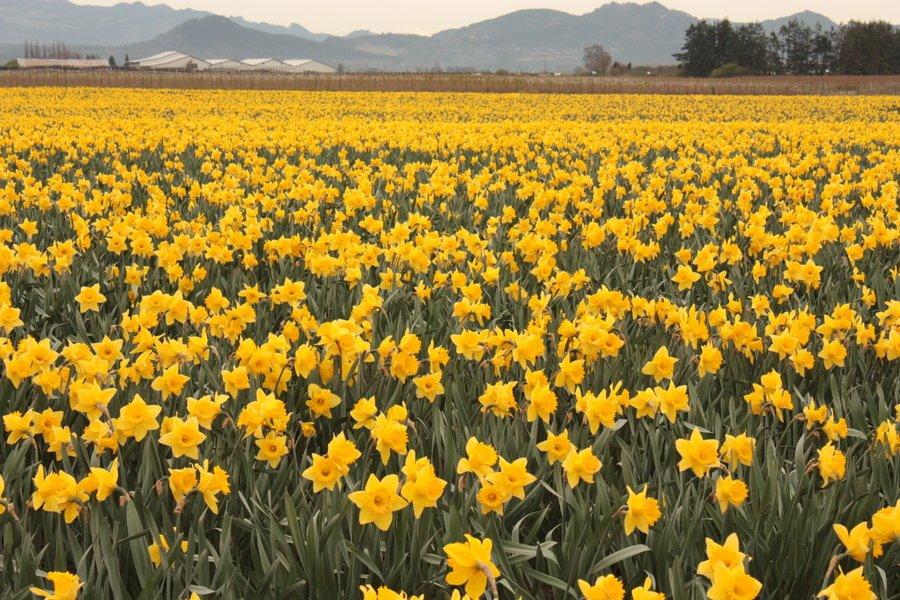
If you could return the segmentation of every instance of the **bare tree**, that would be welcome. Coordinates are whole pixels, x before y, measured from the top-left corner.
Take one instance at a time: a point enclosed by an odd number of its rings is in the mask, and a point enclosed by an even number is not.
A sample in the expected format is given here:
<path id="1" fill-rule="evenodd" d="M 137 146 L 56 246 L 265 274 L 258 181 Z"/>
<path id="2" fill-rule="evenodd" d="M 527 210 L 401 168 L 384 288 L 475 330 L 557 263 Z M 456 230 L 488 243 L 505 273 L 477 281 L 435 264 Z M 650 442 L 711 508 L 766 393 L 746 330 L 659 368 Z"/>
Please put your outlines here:
<path id="1" fill-rule="evenodd" d="M 49 45 L 45 42 L 41 43 L 35 42 L 25 42 L 24 53 L 24 58 L 57 59 L 76 59 L 81 58 L 80 54 L 71 50 L 62 42 L 54 42 Z"/>
<path id="2" fill-rule="evenodd" d="M 612 59 L 611 55 L 606 51 L 602 45 L 594 45 L 584 48 L 584 68 L 589 72 L 597 74 L 605 74 L 609 69 Z"/>

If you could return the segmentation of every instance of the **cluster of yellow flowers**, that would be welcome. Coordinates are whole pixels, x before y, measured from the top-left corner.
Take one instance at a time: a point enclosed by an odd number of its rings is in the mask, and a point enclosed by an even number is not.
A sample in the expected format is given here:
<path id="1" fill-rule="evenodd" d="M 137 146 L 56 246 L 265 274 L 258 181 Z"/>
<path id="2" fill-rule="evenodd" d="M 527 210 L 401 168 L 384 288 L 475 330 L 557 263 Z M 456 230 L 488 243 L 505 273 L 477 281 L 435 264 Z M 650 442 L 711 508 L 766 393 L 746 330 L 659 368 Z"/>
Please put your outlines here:
<path id="1" fill-rule="evenodd" d="M 494 596 L 498 594 L 497 579 L 501 574 L 491 557 L 493 545 L 490 539 L 480 540 L 466 533 L 465 542 L 457 542 L 446 545 L 443 550 L 447 557 L 447 563 L 450 570 L 446 577 L 448 583 L 455 586 L 464 586 L 466 593 L 462 593 L 457 589 L 453 590 L 450 600 L 470 600 L 481 597 L 489 586 Z M 408 595 L 404 592 L 396 592 L 383 586 L 376 589 L 370 585 L 365 585 L 360 588 L 363 600 L 425 600 L 423 595 Z"/>
<path id="2" fill-rule="evenodd" d="M 619 578 L 613 575 L 598 576 L 593 585 L 584 580 L 579 580 L 578 585 L 585 600 L 625 600 L 625 587 Z M 631 600 L 663 600 L 666 595 L 652 590 L 652 582 L 649 578 L 644 581 L 642 586 L 632 589 L 630 595 Z"/>
<path id="3" fill-rule="evenodd" d="M 710 580 L 711 586 L 706 594 L 710 600 L 751 600 L 757 597 L 762 587 L 761 583 L 746 573 L 746 563 L 750 560 L 745 553 L 740 552 L 740 543 L 737 534 L 730 534 L 722 545 L 706 538 L 706 553 L 707 559 L 697 566 L 697 574 Z"/>
<path id="4" fill-rule="evenodd" d="M 88 578 L 90 557 L 117 543 L 160 578 L 205 577 L 210 581 L 170 581 L 168 591 L 185 599 L 195 585 L 214 586 L 208 568 L 173 570 L 169 565 L 211 561 L 238 535 L 249 553 L 276 552 L 264 560 L 230 554 L 227 565 L 244 585 L 339 585 L 370 599 L 526 595 L 545 586 L 591 598 L 657 599 L 703 587 L 712 600 L 750 600 L 767 587 L 843 600 L 874 597 L 871 563 L 846 574 L 837 568 L 843 558 L 889 562 L 900 535 L 896 466 L 900 451 L 900 262 L 900 123 L 890 98 L 643 98 L 188 92 L 175 105 L 166 91 L 0 90 L 0 351 L 5 441 L 0 447 L 0 532 L 16 520 L 38 548 L 73 536 L 65 552 L 91 547 L 68 561 L 79 574 L 48 573 L 56 598 L 120 593 Z M 310 574 L 314 560 L 296 557 L 301 534 L 319 540 L 332 565 Z M 774 519 L 804 538 L 768 545 L 763 523 Z M 739 549 L 738 535 L 772 572 L 757 571 Z M 413 563 L 422 582 L 402 579 Z M 873 517 L 849 530 L 839 523 Z M 405 568 L 377 571 L 394 560 Z"/>
<path id="5" fill-rule="evenodd" d="M 886 507 L 876 512 L 871 519 L 871 527 L 865 522 L 860 523 L 848 531 L 846 526 L 839 524 L 834 524 L 834 531 L 846 549 L 842 556 L 849 556 L 861 563 L 866 561 L 866 555 L 870 554 L 876 559 L 884 554 L 883 545 L 895 542 L 900 542 L 900 501 L 895 505 Z"/>

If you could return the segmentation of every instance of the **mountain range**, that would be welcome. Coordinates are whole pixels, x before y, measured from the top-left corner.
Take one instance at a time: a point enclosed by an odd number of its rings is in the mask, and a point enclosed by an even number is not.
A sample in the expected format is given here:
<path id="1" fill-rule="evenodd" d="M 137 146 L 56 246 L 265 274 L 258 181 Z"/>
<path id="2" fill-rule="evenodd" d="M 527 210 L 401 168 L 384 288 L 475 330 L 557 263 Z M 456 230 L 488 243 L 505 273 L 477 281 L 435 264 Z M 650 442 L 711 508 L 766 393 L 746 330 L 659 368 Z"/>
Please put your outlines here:
<path id="1" fill-rule="evenodd" d="M 201 11 L 125 1 L 110 7 L 77 5 L 65 0 L 0 0 L 0 61 L 20 56 L 24 41 L 63 42 L 77 51 L 122 59 L 127 53 L 132 59 L 168 50 L 177 50 L 201 57 L 241 58 L 265 56 L 279 58 L 312 58 L 331 64 L 341 63 L 350 70 L 420 70 L 434 67 L 526 71 L 570 71 L 581 64 L 584 46 L 601 43 L 616 60 L 641 65 L 674 64 L 673 53 L 681 49 L 686 28 L 699 19 L 685 12 L 669 9 L 657 2 L 638 4 L 629 2 L 605 4 L 582 16 L 551 9 L 522 10 L 460 28 L 444 30 L 430 36 L 403 34 L 377 34 L 362 30 L 342 37 L 312 32 L 297 23 L 286 26 L 251 22 L 239 17 L 225 17 Z M 837 25 L 822 14 L 807 11 L 760 23 L 772 32 L 792 18 L 827 29 Z"/>

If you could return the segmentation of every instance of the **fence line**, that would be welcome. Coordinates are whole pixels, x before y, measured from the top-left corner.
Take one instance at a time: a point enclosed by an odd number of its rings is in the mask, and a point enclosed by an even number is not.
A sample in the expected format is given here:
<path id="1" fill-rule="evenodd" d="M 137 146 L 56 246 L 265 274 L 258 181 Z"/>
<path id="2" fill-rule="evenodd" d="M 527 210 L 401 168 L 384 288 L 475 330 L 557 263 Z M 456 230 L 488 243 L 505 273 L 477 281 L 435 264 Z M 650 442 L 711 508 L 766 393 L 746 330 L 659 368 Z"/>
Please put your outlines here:
<path id="1" fill-rule="evenodd" d="M 666 77 L 590 77 L 527 75 L 516 76 L 467 74 L 297 74 L 234 72 L 163 72 L 128 70 L 79 71 L 44 69 L 0 71 L 0 87 L 89 87 L 134 88 L 335 91 L 459 92 L 596 94 L 625 93 L 647 94 L 772 95 L 900 95 L 900 76 L 817 76 L 779 77 L 741 77 L 729 79 L 701 79 Z"/>

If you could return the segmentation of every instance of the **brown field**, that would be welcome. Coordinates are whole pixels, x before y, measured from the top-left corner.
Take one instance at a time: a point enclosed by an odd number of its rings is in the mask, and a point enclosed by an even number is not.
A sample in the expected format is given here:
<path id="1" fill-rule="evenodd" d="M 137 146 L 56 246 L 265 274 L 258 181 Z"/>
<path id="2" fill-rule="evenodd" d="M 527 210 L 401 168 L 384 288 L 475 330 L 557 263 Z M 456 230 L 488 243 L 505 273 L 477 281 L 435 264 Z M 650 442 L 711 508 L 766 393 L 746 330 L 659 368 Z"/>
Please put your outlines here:
<path id="1" fill-rule="evenodd" d="M 208 73 L 126 71 L 118 70 L 83 72 L 59 70 L 0 71 L 0 87 L 37 87 L 50 86 L 146 88 L 341 91 L 469 92 L 502 93 L 601 93 L 742 95 L 900 95 L 900 76 L 808 76 L 786 77 L 739 77 L 728 79 L 703 79 L 651 76 L 585 77 L 537 75 L 429 74 L 333 74 L 298 75 L 271 73 Z"/>

